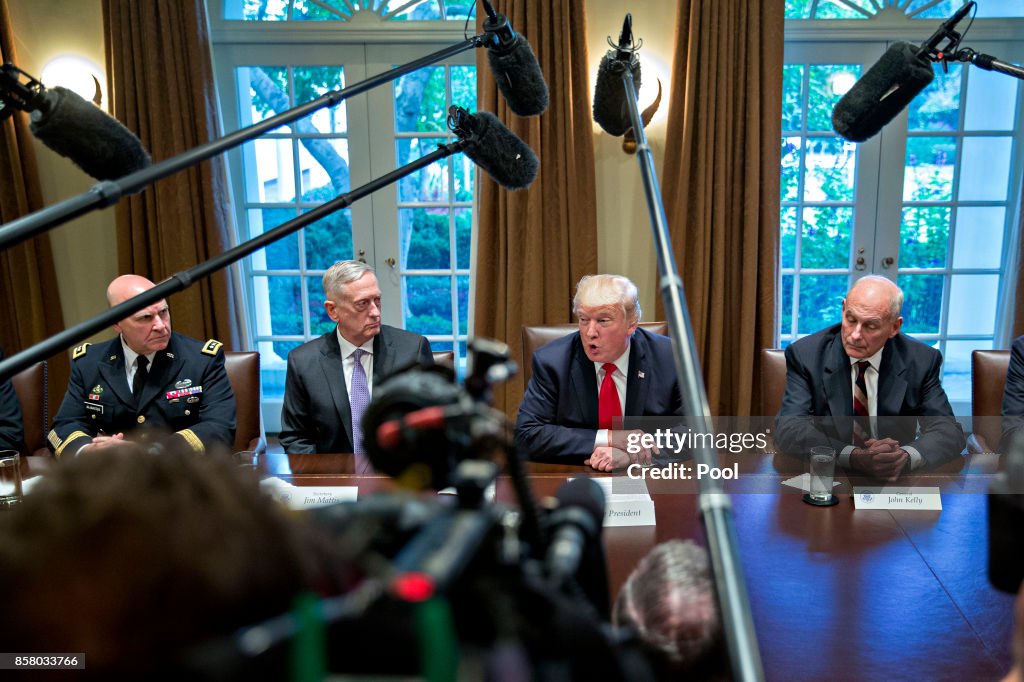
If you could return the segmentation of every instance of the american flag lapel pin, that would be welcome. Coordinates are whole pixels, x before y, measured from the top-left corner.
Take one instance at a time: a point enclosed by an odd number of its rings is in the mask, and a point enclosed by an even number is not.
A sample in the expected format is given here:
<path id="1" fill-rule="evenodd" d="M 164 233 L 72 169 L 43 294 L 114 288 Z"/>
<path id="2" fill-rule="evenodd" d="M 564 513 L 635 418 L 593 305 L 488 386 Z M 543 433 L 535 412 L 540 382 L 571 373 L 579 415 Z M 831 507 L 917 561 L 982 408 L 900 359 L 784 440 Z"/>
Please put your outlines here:
<path id="1" fill-rule="evenodd" d="M 642 371 L 638 371 L 638 378 L 643 379 L 645 378 L 645 373 Z"/>

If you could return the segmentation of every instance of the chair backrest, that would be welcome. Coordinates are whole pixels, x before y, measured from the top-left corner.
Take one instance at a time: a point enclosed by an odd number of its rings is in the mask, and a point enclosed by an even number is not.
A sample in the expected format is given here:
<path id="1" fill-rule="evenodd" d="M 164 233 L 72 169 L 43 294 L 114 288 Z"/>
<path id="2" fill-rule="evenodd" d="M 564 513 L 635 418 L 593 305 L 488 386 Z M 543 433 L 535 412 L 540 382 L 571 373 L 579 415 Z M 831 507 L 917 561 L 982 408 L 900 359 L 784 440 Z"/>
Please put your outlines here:
<path id="1" fill-rule="evenodd" d="M 984 442 L 978 444 L 988 452 L 998 448 L 1001 437 L 1001 408 L 1010 356 L 1010 350 L 973 350 L 972 355 L 972 414 L 973 430 L 976 440 L 980 435 Z"/>
<path id="2" fill-rule="evenodd" d="M 435 365 L 443 366 L 455 370 L 455 356 L 454 351 L 440 351 L 432 353 Z"/>
<path id="3" fill-rule="evenodd" d="M 522 351 L 521 364 L 524 383 L 528 383 L 532 375 L 532 356 L 535 351 L 550 342 L 577 331 L 580 327 L 575 323 L 553 325 L 531 326 L 523 325 L 522 330 Z M 638 325 L 650 332 L 667 336 L 667 323 L 662 321 L 642 323 Z"/>
<path id="4" fill-rule="evenodd" d="M 225 368 L 235 396 L 237 409 L 235 442 L 232 447 L 235 452 L 250 450 L 261 452 L 266 451 L 266 443 L 261 416 L 260 356 L 258 352 L 242 352 L 226 351 L 225 356 Z"/>
<path id="5" fill-rule="evenodd" d="M 774 416 L 779 413 L 781 406 L 786 384 L 786 363 L 784 349 L 761 349 L 761 404 L 759 416 Z"/>
<path id="6" fill-rule="evenodd" d="M 22 454 L 31 455 L 41 451 L 48 453 L 45 440 L 49 427 L 47 380 L 47 365 L 45 361 L 40 361 L 23 370 L 12 377 L 11 381 L 21 407 L 26 452 Z"/>

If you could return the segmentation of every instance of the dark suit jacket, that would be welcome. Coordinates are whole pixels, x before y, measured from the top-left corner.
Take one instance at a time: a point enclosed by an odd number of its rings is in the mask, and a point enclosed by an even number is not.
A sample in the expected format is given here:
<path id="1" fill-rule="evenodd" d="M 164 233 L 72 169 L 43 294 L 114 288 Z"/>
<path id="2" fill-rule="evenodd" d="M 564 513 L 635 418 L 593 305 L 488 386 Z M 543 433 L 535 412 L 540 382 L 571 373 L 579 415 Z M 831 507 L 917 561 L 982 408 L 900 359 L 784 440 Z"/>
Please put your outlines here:
<path id="1" fill-rule="evenodd" d="M 119 336 L 100 344 L 83 344 L 74 350 L 69 386 L 48 437 L 48 444 L 58 457 L 75 453 L 101 431 L 109 435 L 142 427 L 156 427 L 174 431 L 188 442 L 194 450 L 203 451 L 214 443 L 230 447 L 234 440 L 236 421 L 236 402 L 225 368 L 222 344 L 214 340 L 203 342 L 174 332 L 168 346 L 156 354 L 137 407 L 127 383 L 123 350 Z"/>
<path id="2" fill-rule="evenodd" d="M 20 452 L 24 451 L 24 437 L 22 415 L 19 401 L 10 380 L 0 382 L 0 450 L 12 449 Z M 4 358 L 4 351 L 0 348 L 0 361 Z"/>
<path id="3" fill-rule="evenodd" d="M 578 331 L 537 349 L 532 358 L 533 373 L 520 407 L 515 428 L 516 440 L 519 448 L 533 459 L 582 460 L 592 453 L 598 425 L 598 389 L 594 364 L 585 354 Z M 682 406 L 670 339 L 639 328 L 632 335 L 624 416 L 669 416 L 682 414 Z"/>
<path id="4" fill-rule="evenodd" d="M 787 384 L 776 425 L 775 440 L 784 452 L 800 457 L 815 445 L 829 445 L 839 452 L 853 442 L 851 361 L 842 344 L 839 324 L 792 343 L 786 350 Z M 942 357 L 938 351 L 901 333 L 886 341 L 879 371 L 877 395 L 878 436 L 895 438 L 903 446 L 910 445 L 919 451 L 927 465 L 932 465 L 955 459 L 966 445 L 963 430 L 955 420 L 940 380 Z M 842 418 L 813 420 L 809 417 Z"/>
<path id="5" fill-rule="evenodd" d="M 1011 438 L 1017 431 L 1024 430 L 1024 335 L 1014 340 L 1008 367 L 1001 412 L 1003 417 L 1002 430 L 1002 436 L 998 452 L 1004 453 L 1008 452 Z"/>
<path id="6" fill-rule="evenodd" d="M 331 331 L 292 350 L 288 356 L 285 392 L 281 418 L 280 442 L 287 453 L 353 453 L 351 409 L 344 377 L 343 363 L 336 330 Z M 423 336 L 382 324 L 380 333 L 373 340 L 373 385 L 375 389 L 389 377 L 412 365 L 433 366 L 433 358 L 429 343 Z"/>

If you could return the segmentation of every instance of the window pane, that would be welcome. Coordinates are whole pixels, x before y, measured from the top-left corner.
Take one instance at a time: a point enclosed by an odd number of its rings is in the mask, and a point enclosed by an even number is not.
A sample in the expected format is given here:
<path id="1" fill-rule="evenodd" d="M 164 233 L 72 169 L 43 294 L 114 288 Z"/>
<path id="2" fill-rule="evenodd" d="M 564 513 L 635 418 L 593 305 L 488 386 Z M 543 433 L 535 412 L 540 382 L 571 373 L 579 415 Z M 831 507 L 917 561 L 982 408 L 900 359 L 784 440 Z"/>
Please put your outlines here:
<path id="1" fill-rule="evenodd" d="M 245 184 L 247 201 L 263 203 L 285 203 L 293 201 L 295 197 L 295 188 L 292 143 L 287 139 L 260 139 L 243 144 L 243 154 L 246 160 L 246 167 L 255 172 L 255 178 L 248 178 Z"/>
<path id="2" fill-rule="evenodd" d="M 839 268 L 844 269 L 849 266 L 850 238 L 852 229 L 853 209 L 849 207 L 816 207 L 805 209 L 803 213 L 802 238 L 800 248 L 800 267 L 805 268 Z"/>
<path id="3" fill-rule="evenodd" d="M 952 131 L 958 129 L 962 67 L 952 63 L 949 67 L 949 73 L 945 74 L 941 68 L 933 69 L 936 78 L 920 94 L 911 101 L 908 107 L 908 131 Z"/>
<path id="4" fill-rule="evenodd" d="M 798 190 L 802 137 L 788 137 L 783 139 L 781 153 L 781 173 L 780 192 L 782 201 L 796 201 L 798 197 Z"/>
<path id="5" fill-rule="evenodd" d="M 1017 105 L 1018 80 L 1000 73 L 974 68 L 969 70 L 964 128 L 969 131 L 987 130 L 998 131 L 1009 131 L 1013 128 Z"/>
<path id="6" fill-rule="evenodd" d="M 293 233 L 252 254 L 251 268 L 258 270 L 272 269 L 283 270 L 293 270 L 299 268 L 298 233 Z M 247 211 L 248 234 L 251 238 L 268 231 L 290 220 L 296 216 L 295 209 L 251 209 Z"/>
<path id="7" fill-rule="evenodd" d="M 313 270 L 325 270 L 339 260 L 353 259 L 354 255 L 352 229 L 351 208 L 346 208 L 325 217 L 304 228 L 305 249 L 307 268 Z M 322 299 L 322 291 L 318 296 Z"/>
<path id="8" fill-rule="evenodd" d="M 795 275 L 782 275 L 782 289 L 780 298 L 781 302 L 781 332 L 784 336 L 793 333 L 792 324 L 792 318 L 794 286 Z"/>
<path id="9" fill-rule="evenodd" d="M 949 207 L 932 206 L 928 207 L 905 207 L 902 212 L 903 216 L 900 231 L 899 263 L 901 268 L 941 268 L 945 266 L 950 224 L 950 211 Z"/>
<path id="10" fill-rule="evenodd" d="M 469 291 L 469 276 L 456 276 L 458 303 L 458 334 L 462 335 L 466 335 L 467 331 Z"/>
<path id="11" fill-rule="evenodd" d="M 808 201 L 853 201 L 856 160 L 856 146 L 837 137 L 829 138 L 817 137 L 807 139 L 806 172 L 805 176 L 804 199 Z"/>
<path id="12" fill-rule="evenodd" d="M 906 162 L 903 193 L 905 201 L 938 201 L 951 199 L 954 165 L 956 158 L 956 139 L 949 137 L 909 137 L 907 141 Z"/>
<path id="13" fill-rule="evenodd" d="M 476 77 L 476 68 L 472 66 L 451 66 L 450 70 L 451 86 L 452 90 L 451 103 L 463 107 L 472 113 L 476 111 L 477 86 Z"/>
<path id="14" fill-rule="evenodd" d="M 400 241 L 402 248 L 402 257 L 401 266 L 403 270 L 416 269 L 450 269 L 449 210 L 445 208 L 433 209 L 432 208 L 399 209 Z"/>
<path id="15" fill-rule="evenodd" d="M 320 335 L 332 330 L 337 325 L 329 317 L 324 306 L 325 295 L 323 291 L 322 276 L 306 277 L 306 281 L 310 327 L 310 335 L 315 336 Z"/>
<path id="16" fill-rule="evenodd" d="M 800 280 L 798 322 L 798 333 L 809 334 L 838 322 L 841 317 L 841 304 L 846 292 L 849 279 L 847 274 L 840 275 L 801 275 Z"/>
<path id="17" fill-rule="evenodd" d="M 1009 175 L 1012 138 L 1008 136 L 1002 137 L 968 137 L 963 140 L 964 148 L 960 176 L 959 199 L 963 201 L 1004 201 L 1007 197 L 1007 179 Z"/>
<path id="18" fill-rule="evenodd" d="M 786 64 L 784 68 L 783 78 L 782 131 L 800 131 L 803 126 L 803 77 L 805 65 L 800 64 Z"/>
<path id="19" fill-rule="evenodd" d="M 243 111 L 242 120 L 248 124 L 263 121 L 289 109 L 291 105 L 291 100 L 289 95 L 288 74 L 287 68 L 282 66 L 249 66 L 236 68 L 236 76 L 239 86 L 248 99 L 248 117 Z M 272 130 L 273 134 L 290 132 L 291 127 L 286 125 Z"/>
<path id="20" fill-rule="evenodd" d="M 407 313 L 405 321 L 407 330 L 426 335 L 452 335 L 451 277 L 447 276 L 403 276 Z"/>
<path id="21" fill-rule="evenodd" d="M 1005 206 L 993 207 L 960 207 L 957 212 L 953 264 L 955 268 L 1000 268 L 1005 220 Z"/>
<path id="22" fill-rule="evenodd" d="M 832 131 L 831 115 L 834 107 L 842 95 L 834 90 L 836 74 L 845 73 L 855 69 L 859 74 L 859 69 L 852 65 L 829 64 L 831 65 L 809 65 L 809 71 L 807 129 L 811 131 Z"/>
<path id="23" fill-rule="evenodd" d="M 320 202 L 327 201 L 350 190 L 350 186 L 348 141 L 343 139 L 299 138 L 299 157 L 302 191 L 302 202 Z"/>
<path id="24" fill-rule="evenodd" d="M 909 334 L 918 333 L 939 333 L 939 326 L 942 303 L 943 275 L 901 274 L 898 278 L 898 286 L 903 290 L 905 298 L 901 314 L 904 319 L 902 331 Z"/>
<path id="25" fill-rule="evenodd" d="M 993 335 L 998 291 L 998 275 L 952 275 L 950 294 L 948 333 L 964 335 Z"/>
<path id="26" fill-rule="evenodd" d="M 797 210 L 794 206 L 781 209 L 780 222 L 781 230 L 780 249 L 781 267 L 786 268 L 795 268 L 796 256 L 797 230 Z"/>
<path id="27" fill-rule="evenodd" d="M 816 13 L 814 18 L 821 19 L 864 19 L 869 18 L 870 13 L 864 12 L 859 12 L 846 5 L 838 2 L 825 0 L 819 0 Z M 847 0 L 852 4 L 857 4 L 860 8 L 869 0 Z"/>
<path id="28" fill-rule="evenodd" d="M 456 267 L 459 269 L 468 270 L 470 266 L 471 251 L 472 219 L 472 209 L 468 208 L 462 209 L 454 209 L 453 213 L 455 221 L 456 235 L 456 245 L 457 263 Z"/>
<path id="29" fill-rule="evenodd" d="M 446 123 L 447 112 L 445 86 L 445 66 L 435 66 L 421 69 L 401 77 L 395 81 L 394 89 L 395 111 L 395 132 L 443 132 L 447 130 Z"/>
<path id="30" fill-rule="evenodd" d="M 337 20 L 351 17 L 351 12 L 338 0 L 315 0 L 294 0 L 292 20 Z"/>
<path id="31" fill-rule="evenodd" d="M 320 97 L 327 93 L 344 87 L 343 67 L 333 66 L 320 66 L 318 67 L 295 67 L 293 71 L 295 90 L 294 104 L 304 104 Z M 346 106 L 344 101 L 334 107 L 322 108 L 313 114 L 300 120 L 296 124 L 297 132 L 303 133 L 344 134 L 347 130 Z"/>
<path id="32" fill-rule="evenodd" d="M 302 343 L 301 341 L 261 341 L 256 345 L 260 355 L 260 370 L 263 398 L 280 398 L 284 393 L 286 373 L 286 360 L 288 352 Z"/>
<path id="33" fill-rule="evenodd" d="M 300 335 L 304 334 L 303 325 L 300 278 L 292 276 L 255 276 L 253 280 L 257 295 L 257 306 L 261 300 L 259 293 L 263 292 L 263 300 L 267 301 L 266 309 L 274 312 L 269 318 L 269 330 L 260 329 L 259 334 L 288 335 Z"/>
<path id="34" fill-rule="evenodd" d="M 448 159 L 441 159 L 399 180 L 399 201 L 404 203 L 409 202 L 447 202 L 449 194 L 448 189 Z M 404 165 L 433 151 L 439 144 L 444 142 L 444 138 L 401 138 L 396 141 L 398 166 Z"/>
<path id="35" fill-rule="evenodd" d="M 785 5 L 785 18 L 809 18 L 813 0 L 786 0 Z"/>
<path id="36" fill-rule="evenodd" d="M 398 20 L 433 20 L 440 19 L 441 15 L 437 4 L 437 0 L 421 0 L 410 7 L 410 0 L 389 0 L 387 7 L 389 13 L 400 8 L 405 7 L 405 9 L 397 14 L 388 18 Z"/>
<path id="37" fill-rule="evenodd" d="M 973 340 L 969 341 L 948 341 L 943 355 L 943 370 L 942 385 L 950 400 L 967 401 L 971 399 L 971 353 L 975 350 L 992 348 L 991 340 Z"/>
<path id="38" fill-rule="evenodd" d="M 454 175 L 454 201 L 461 202 L 471 202 L 473 199 L 473 189 L 475 181 L 475 164 L 464 154 L 457 154 L 447 159 L 447 163 L 451 165 Z"/>

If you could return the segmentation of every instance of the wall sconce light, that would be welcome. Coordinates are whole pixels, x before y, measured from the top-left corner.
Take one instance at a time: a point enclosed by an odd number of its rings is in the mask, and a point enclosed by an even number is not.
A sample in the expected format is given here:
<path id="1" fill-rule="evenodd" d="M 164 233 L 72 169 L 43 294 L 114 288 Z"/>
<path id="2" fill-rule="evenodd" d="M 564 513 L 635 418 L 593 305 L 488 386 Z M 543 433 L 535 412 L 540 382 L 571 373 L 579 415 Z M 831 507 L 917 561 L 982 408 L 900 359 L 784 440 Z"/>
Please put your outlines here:
<path id="1" fill-rule="evenodd" d="M 86 100 L 91 101 L 98 106 L 103 107 L 103 93 L 105 89 L 105 80 L 102 70 L 94 63 L 82 57 L 71 55 L 65 55 L 56 58 L 47 63 L 42 70 L 40 80 L 47 87 L 61 86 L 76 93 Z"/>

